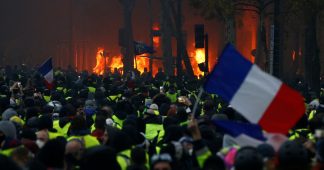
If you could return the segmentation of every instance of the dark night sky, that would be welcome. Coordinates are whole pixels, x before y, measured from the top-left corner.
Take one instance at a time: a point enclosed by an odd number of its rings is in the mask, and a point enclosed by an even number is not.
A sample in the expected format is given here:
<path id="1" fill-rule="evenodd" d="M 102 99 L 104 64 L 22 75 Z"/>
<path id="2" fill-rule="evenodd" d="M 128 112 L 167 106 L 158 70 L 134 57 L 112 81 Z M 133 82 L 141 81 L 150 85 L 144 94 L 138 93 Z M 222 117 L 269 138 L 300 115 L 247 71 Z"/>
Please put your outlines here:
<path id="1" fill-rule="evenodd" d="M 53 56 L 58 55 L 57 48 L 70 38 L 71 26 L 71 14 L 73 15 L 72 20 L 74 26 L 73 30 L 74 40 L 77 42 L 82 41 L 86 41 L 87 51 L 87 56 L 95 58 L 96 48 L 100 46 L 110 51 L 111 55 L 116 55 L 120 53 L 120 49 L 118 45 L 118 29 L 122 27 L 123 22 L 122 17 L 122 7 L 118 0 L 73 0 L 72 13 L 70 4 L 71 0 L 0 0 L 0 54 L 6 56 L 4 63 L 13 64 L 17 64 L 26 63 L 32 65 L 37 64 L 49 56 Z M 187 31 L 188 45 L 192 45 L 194 38 L 194 30 L 193 25 L 196 23 L 205 23 L 205 26 L 210 36 L 210 46 L 211 58 L 215 58 L 218 52 L 218 45 L 219 39 L 217 30 L 219 27 L 217 21 L 204 21 L 201 17 L 194 15 L 194 10 L 189 7 L 187 0 L 184 0 L 184 30 Z M 134 39 L 149 43 L 149 17 L 147 4 L 147 0 L 137 0 L 133 15 L 133 19 Z M 160 11 L 159 6 L 160 1 L 156 0 L 153 0 L 154 21 L 159 23 L 159 15 Z M 95 61 L 89 61 L 92 66 Z"/>

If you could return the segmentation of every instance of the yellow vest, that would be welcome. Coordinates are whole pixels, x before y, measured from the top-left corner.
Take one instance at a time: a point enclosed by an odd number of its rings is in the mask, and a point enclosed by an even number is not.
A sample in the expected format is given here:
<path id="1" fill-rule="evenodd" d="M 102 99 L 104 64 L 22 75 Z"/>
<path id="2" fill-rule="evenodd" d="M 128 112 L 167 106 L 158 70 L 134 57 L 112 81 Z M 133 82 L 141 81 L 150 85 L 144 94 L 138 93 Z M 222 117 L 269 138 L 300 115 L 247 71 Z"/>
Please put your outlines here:
<path id="1" fill-rule="evenodd" d="M 57 132 L 52 132 L 48 131 L 49 139 L 51 139 L 49 140 L 54 139 L 60 136 L 63 137 L 65 136 Z"/>
<path id="2" fill-rule="evenodd" d="M 163 138 L 165 131 L 164 133 L 163 125 L 161 124 L 152 124 L 148 123 L 147 125 L 146 123 L 145 134 L 145 135 L 148 140 L 153 140 L 158 134 L 158 130 L 159 132 L 158 141 L 162 140 L 162 136 Z"/>
<path id="3" fill-rule="evenodd" d="M 44 99 L 47 103 L 50 102 L 51 98 L 51 96 L 46 96 L 44 95 L 43 97 Z"/>
<path id="4" fill-rule="evenodd" d="M 167 91 L 166 96 L 172 101 L 170 102 L 175 103 L 177 100 L 177 93 L 172 94 L 168 92 Z"/>
<path id="5" fill-rule="evenodd" d="M 124 120 L 119 119 L 117 116 L 113 115 L 112 118 L 112 120 L 117 124 L 117 128 L 119 126 L 120 127 L 124 126 L 123 125 Z"/>
<path id="6" fill-rule="evenodd" d="M 17 147 L 13 148 L 11 148 L 3 150 L 0 150 L 0 154 L 5 156 L 10 157 L 12 153 Z"/>
<path id="7" fill-rule="evenodd" d="M 71 125 L 71 124 L 69 121 L 62 129 L 59 125 L 59 120 L 54 120 L 53 123 L 53 128 L 57 130 L 57 132 L 61 134 L 65 137 L 67 137 L 68 130 Z"/>

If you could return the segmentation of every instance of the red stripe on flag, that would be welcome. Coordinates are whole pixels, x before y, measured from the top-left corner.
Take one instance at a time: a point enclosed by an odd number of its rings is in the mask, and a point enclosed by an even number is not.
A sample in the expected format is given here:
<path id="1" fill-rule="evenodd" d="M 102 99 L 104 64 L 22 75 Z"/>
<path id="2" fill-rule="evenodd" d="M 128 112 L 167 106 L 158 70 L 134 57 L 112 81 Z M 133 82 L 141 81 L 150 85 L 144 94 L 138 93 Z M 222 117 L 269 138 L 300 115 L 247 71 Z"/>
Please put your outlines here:
<path id="1" fill-rule="evenodd" d="M 290 129 L 296 124 L 303 115 L 305 112 L 305 107 L 303 98 L 300 94 L 284 84 L 283 83 L 277 94 L 267 109 L 262 117 L 259 122 L 259 124 L 265 131 L 270 132 L 280 133 L 287 134 Z"/>
<path id="2" fill-rule="evenodd" d="M 49 83 L 48 81 L 44 80 L 44 81 L 46 88 L 50 90 L 53 89 L 53 85 L 54 87 L 53 83 Z"/>

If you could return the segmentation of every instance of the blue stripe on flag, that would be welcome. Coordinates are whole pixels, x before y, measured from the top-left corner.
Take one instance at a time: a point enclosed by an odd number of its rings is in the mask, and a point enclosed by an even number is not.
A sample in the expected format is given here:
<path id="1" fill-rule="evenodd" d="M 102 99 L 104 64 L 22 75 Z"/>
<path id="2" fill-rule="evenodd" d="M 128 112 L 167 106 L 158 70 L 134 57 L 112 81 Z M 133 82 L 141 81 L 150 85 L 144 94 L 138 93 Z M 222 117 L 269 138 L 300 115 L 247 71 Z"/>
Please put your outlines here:
<path id="1" fill-rule="evenodd" d="M 44 76 L 53 69 L 52 64 L 52 58 L 49 58 L 48 60 L 43 63 L 40 67 L 38 71 L 43 75 L 41 76 Z"/>
<path id="2" fill-rule="evenodd" d="M 219 59 L 219 61 L 210 74 L 207 78 L 204 87 L 205 91 L 209 93 L 214 93 L 219 95 L 228 102 L 230 102 L 234 95 L 240 87 L 242 83 L 252 67 L 252 63 L 246 59 L 240 54 L 236 50 L 234 46 L 229 43 L 224 49 L 222 54 Z"/>
<path id="3" fill-rule="evenodd" d="M 233 137 L 236 137 L 242 134 L 244 134 L 251 137 L 259 140 L 264 141 L 266 140 L 264 136 L 263 135 L 261 127 L 255 124 L 243 123 L 236 122 L 225 120 L 214 120 L 213 122 L 217 127 L 221 129 L 226 133 Z"/>

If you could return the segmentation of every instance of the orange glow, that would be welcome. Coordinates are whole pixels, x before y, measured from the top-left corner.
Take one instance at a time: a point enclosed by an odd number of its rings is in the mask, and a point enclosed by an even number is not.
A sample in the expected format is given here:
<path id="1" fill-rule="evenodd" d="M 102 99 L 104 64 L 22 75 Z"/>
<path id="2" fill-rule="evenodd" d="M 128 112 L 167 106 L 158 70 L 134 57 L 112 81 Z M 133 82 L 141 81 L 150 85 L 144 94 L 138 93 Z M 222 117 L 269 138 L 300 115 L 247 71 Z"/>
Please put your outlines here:
<path id="1" fill-rule="evenodd" d="M 160 30 L 159 24 L 158 23 L 154 23 L 152 27 L 153 30 L 156 31 Z"/>
<path id="2" fill-rule="evenodd" d="M 251 62 L 254 63 L 255 63 L 255 57 L 253 56 L 251 56 Z"/>
<path id="3" fill-rule="evenodd" d="M 259 22 L 258 19 L 258 15 L 250 11 L 243 11 L 241 15 L 236 17 L 236 22 L 238 23 L 242 23 L 241 25 L 236 28 L 236 47 L 243 56 L 250 61 L 254 63 L 256 57 L 252 55 L 252 50 L 256 49 L 257 43 L 257 31 Z"/>
<path id="4" fill-rule="evenodd" d="M 160 37 L 158 36 L 153 36 L 153 46 L 155 47 L 159 47 L 160 45 Z M 159 31 L 160 29 L 159 25 L 156 23 L 152 26 L 152 30 L 155 31 Z"/>
<path id="5" fill-rule="evenodd" d="M 153 39 L 153 46 L 155 47 L 159 47 L 160 45 L 160 37 L 154 36 Z"/>
<path id="6" fill-rule="evenodd" d="M 296 53 L 294 49 L 292 52 L 292 60 L 295 61 L 296 57 Z"/>
<path id="7" fill-rule="evenodd" d="M 198 66 L 198 64 L 205 62 L 205 49 L 196 49 L 194 45 L 194 43 L 192 47 L 193 48 L 188 49 L 190 56 L 190 61 L 193 69 L 194 75 L 199 76 L 199 75 L 203 75 L 203 72 L 201 72 Z"/>

